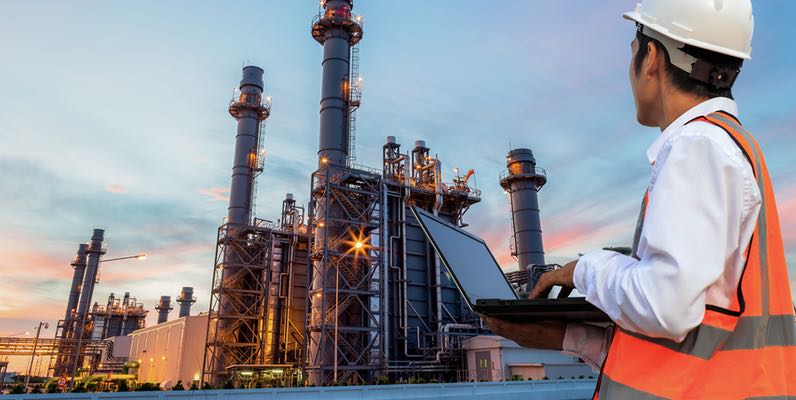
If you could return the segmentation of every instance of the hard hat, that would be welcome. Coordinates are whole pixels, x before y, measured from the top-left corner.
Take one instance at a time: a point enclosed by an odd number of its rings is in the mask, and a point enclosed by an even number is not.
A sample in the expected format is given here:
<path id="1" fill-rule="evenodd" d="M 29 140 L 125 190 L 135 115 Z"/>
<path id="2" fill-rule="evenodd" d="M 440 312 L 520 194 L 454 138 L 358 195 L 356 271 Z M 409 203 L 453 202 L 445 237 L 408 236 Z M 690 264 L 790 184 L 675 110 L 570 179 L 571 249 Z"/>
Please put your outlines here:
<path id="1" fill-rule="evenodd" d="M 754 27 L 754 21 L 751 0 L 644 0 L 637 4 L 634 10 L 623 14 L 624 18 L 634 21 L 675 41 L 710 51 L 742 59 L 751 59 L 751 43 Z"/>

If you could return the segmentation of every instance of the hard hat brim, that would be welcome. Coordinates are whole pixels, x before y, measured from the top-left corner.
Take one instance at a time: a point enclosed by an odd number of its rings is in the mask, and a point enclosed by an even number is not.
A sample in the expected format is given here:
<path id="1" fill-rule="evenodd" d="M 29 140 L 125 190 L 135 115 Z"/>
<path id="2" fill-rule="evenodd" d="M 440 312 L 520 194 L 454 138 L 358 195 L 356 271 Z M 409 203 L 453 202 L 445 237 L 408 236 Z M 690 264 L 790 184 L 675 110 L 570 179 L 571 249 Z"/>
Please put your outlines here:
<path id="1" fill-rule="evenodd" d="M 742 52 L 718 46 L 698 40 L 686 38 L 672 33 L 672 32 L 651 21 L 647 21 L 638 9 L 627 12 L 622 15 L 624 19 L 630 20 L 645 26 L 676 41 L 696 47 L 722 54 L 746 60 L 751 59 L 750 51 L 748 52 Z"/>

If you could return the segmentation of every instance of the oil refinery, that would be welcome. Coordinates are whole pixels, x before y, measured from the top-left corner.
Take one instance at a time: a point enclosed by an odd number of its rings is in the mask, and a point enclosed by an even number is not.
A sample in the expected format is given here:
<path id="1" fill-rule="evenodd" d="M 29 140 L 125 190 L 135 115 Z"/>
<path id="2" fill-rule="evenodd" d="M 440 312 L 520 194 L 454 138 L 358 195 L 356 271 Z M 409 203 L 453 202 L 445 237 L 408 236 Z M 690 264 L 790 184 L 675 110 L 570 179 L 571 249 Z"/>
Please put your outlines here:
<path id="1" fill-rule="evenodd" d="M 473 185 L 474 168 L 445 180 L 442 161 L 423 139 L 403 147 L 395 136 L 387 136 L 381 149 L 383 165 L 377 168 L 356 164 L 356 112 L 362 103 L 362 82 L 359 72 L 359 43 L 364 37 L 362 18 L 354 13 L 352 0 L 325 0 L 311 24 L 311 37 L 322 47 L 320 121 L 317 168 L 307 179 L 310 196 L 305 207 L 293 193 L 286 193 L 276 222 L 255 214 L 259 175 L 268 173 L 265 163 L 266 122 L 273 115 L 262 68 L 252 65 L 243 66 L 241 79 L 227 110 L 237 124 L 227 214 L 217 231 L 211 290 L 209 310 L 191 313 L 196 296 L 188 285 L 173 300 L 179 307 L 178 317 L 169 321 L 173 298 L 165 293 L 154 307 L 158 325 L 145 327 L 148 309 L 128 293 L 119 298 L 112 293 L 104 304 L 92 300 L 100 263 L 145 255 L 106 259 L 105 230 L 95 229 L 88 243 L 80 244 L 72 266 L 74 271 L 64 317 L 59 321 L 54 338 L 0 338 L 0 355 L 50 355 L 49 377 L 65 378 L 68 388 L 90 381 L 110 388 L 130 379 L 171 387 L 180 382 L 206 387 L 327 386 L 422 381 L 434 383 L 550 376 L 541 363 L 534 367 L 500 367 L 467 365 L 493 348 L 502 352 L 523 351 L 505 343 L 484 341 L 491 334 L 478 315 L 471 311 L 409 210 L 418 206 L 457 226 L 466 227 L 466 212 L 480 202 L 481 191 Z M 521 265 L 545 264 L 537 193 L 547 181 L 545 171 L 537 166 L 531 149 L 520 148 L 509 151 L 505 172 L 492 185 L 509 193 L 512 227 L 511 251 Z M 573 357 L 544 354 L 565 375 L 593 374 Z M 521 270 L 508 278 L 521 290 L 529 277 Z"/>

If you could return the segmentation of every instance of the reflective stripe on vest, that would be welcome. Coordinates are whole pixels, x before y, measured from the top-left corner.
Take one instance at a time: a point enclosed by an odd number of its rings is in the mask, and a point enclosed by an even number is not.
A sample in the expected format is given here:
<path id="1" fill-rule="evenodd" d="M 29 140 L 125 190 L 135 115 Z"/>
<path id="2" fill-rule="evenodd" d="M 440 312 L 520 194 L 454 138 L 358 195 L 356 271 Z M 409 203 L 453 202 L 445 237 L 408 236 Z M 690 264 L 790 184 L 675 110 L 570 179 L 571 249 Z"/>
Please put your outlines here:
<path id="1" fill-rule="evenodd" d="M 796 398 L 796 331 L 784 250 L 773 190 L 762 153 L 754 139 L 733 116 L 721 111 L 696 119 L 719 126 L 729 134 L 749 160 L 759 187 L 762 201 L 756 227 L 746 252 L 746 262 L 735 298 L 728 310 L 708 304 L 702 323 L 691 331 L 682 342 L 645 336 L 618 327 L 604 364 L 594 399 L 679 399 Z M 635 257 L 646 212 L 647 201 L 651 193 L 646 193 L 637 227 L 633 253 Z"/>

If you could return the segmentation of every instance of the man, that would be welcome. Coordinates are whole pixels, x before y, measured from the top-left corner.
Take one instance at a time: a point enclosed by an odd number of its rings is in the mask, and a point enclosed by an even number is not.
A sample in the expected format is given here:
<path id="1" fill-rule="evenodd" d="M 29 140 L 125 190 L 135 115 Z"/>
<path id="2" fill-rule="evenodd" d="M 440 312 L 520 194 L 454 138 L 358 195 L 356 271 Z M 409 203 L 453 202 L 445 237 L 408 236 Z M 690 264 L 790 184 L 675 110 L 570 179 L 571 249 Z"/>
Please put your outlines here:
<path id="1" fill-rule="evenodd" d="M 488 317 L 487 322 L 494 332 L 528 347 L 563 350 L 578 355 L 593 366 L 603 366 L 595 397 L 614 399 L 692 398 L 789 398 L 796 395 L 796 333 L 785 259 L 774 195 L 760 148 L 740 122 L 731 89 L 744 59 L 750 59 L 753 18 L 750 0 L 646 0 L 624 16 L 638 24 L 629 76 L 639 124 L 660 128 L 661 134 L 646 151 L 653 168 L 635 235 L 632 257 L 608 251 L 593 251 L 557 270 L 543 275 L 530 295 L 535 298 L 555 284 L 576 289 L 614 320 L 616 327 L 607 329 L 591 325 L 550 322 L 539 324 L 514 324 Z"/>

